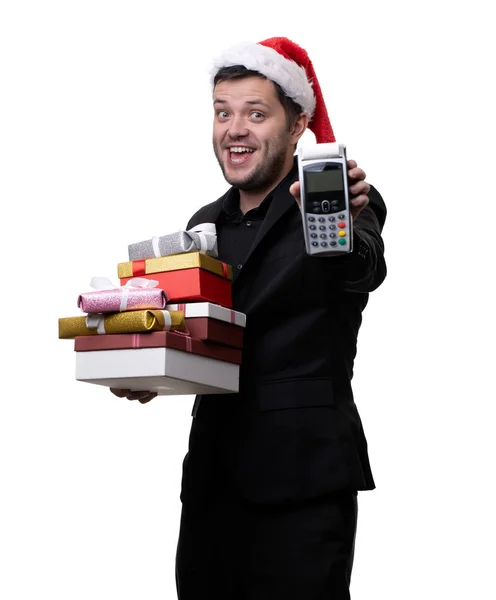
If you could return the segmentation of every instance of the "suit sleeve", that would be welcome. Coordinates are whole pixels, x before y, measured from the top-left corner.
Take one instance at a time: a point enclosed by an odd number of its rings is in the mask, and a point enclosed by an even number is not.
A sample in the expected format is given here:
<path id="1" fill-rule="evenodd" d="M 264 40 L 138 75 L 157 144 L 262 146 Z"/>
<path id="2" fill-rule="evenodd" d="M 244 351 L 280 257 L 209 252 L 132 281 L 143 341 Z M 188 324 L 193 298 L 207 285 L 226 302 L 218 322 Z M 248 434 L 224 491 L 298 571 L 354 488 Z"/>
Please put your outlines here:
<path id="1" fill-rule="evenodd" d="M 381 234 L 386 218 L 387 210 L 384 202 L 378 191 L 372 185 L 369 194 L 369 204 L 360 213 L 353 223 L 353 251 L 348 255 L 336 258 L 321 258 L 322 263 L 321 267 L 326 276 L 331 287 L 340 291 L 366 293 L 370 292 L 379 287 L 386 277 L 387 272 L 384 254 L 384 244 Z"/>

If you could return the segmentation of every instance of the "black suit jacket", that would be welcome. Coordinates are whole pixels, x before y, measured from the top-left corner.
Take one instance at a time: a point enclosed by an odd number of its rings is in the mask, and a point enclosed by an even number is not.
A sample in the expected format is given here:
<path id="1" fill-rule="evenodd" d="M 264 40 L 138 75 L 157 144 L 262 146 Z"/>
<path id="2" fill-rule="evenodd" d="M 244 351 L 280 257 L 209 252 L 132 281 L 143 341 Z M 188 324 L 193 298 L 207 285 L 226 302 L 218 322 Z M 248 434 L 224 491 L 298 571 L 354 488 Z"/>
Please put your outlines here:
<path id="1" fill-rule="evenodd" d="M 370 202 L 354 222 L 353 253 L 344 257 L 310 258 L 305 251 L 300 211 L 288 190 L 295 174 L 277 188 L 251 251 L 233 285 L 233 308 L 247 314 L 239 394 L 198 396 L 195 402 L 189 450 L 184 462 L 182 494 L 183 502 L 203 501 L 219 493 L 236 494 L 252 502 L 271 503 L 295 501 L 342 489 L 372 489 L 374 485 L 367 452 L 367 444 L 352 393 L 351 380 L 361 314 L 367 303 L 368 293 L 378 287 L 386 276 L 381 233 L 386 217 L 386 207 L 379 193 L 372 187 L 369 196 Z M 188 228 L 203 222 L 219 222 L 224 196 L 199 210 L 189 222 Z"/>

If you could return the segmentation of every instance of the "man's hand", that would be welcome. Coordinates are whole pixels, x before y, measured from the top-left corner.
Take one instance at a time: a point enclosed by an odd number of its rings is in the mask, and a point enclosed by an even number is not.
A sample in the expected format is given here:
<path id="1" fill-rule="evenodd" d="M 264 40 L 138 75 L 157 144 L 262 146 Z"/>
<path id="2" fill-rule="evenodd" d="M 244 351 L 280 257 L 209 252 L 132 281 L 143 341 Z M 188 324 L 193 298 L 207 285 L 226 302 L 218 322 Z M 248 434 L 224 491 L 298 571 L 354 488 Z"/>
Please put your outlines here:
<path id="1" fill-rule="evenodd" d="M 348 172 L 348 179 L 350 196 L 351 214 L 354 220 L 358 215 L 367 205 L 369 201 L 368 195 L 367 195 L 370 190 L 370 185 L 365 181 L 366 175 L 364 171 L 358 167 L 356 161 L 352 160 L 347 160 Z M 301 211 L 300 182 L 296 182 L 291 185 L 289 190 L 295 199 Z"/>
<path id="2" fill-rule="evenodd" d="M 110 391 L 115 395 L 121 398 L 125 397 L 129 400 L 137 400 L 143 404 L 148 402 L 157 396 L 157 393 L 153 392 L 141 391 L 134 391 L 122 389 L 110 388 Z"/>

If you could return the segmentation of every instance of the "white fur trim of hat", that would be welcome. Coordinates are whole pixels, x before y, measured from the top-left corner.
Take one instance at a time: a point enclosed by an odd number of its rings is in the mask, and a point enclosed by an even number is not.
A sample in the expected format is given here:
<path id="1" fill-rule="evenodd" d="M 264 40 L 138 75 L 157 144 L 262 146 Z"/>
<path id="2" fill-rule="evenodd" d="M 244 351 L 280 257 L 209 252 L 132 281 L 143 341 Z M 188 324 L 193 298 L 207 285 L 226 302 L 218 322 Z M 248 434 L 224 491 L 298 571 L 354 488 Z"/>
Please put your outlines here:
<path id="1" fill-rule="evenodd" d="M 221 68 L 239 65 L 259 73 L 279 85 L 287 96 L 301 106 L 303 112 L 308 114 L 310 118 L 314 115 L 316 100 L 311 83 L 304 68 L 293 61 L 286 58 L 274 49 L 257 43 L 243 42 L 232 47 L 214 59 L 210 77 L 212 86 L 216 75 Z"/>

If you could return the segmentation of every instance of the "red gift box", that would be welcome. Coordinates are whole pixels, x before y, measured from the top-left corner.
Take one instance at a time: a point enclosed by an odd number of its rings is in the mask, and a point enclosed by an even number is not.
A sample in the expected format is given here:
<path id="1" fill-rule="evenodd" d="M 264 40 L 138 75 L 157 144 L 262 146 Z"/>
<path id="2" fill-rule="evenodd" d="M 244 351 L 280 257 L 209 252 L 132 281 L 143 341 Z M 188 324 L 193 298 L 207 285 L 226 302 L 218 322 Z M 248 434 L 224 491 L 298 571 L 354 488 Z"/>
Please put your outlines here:
<path id="1" fill-rule="evenodd" d="M 75 338 L 74 350 L 77 352 L 114 350 L 121 349 L 154 348 L 161 348 L 166 347 L 236 364 L 241 364 L 241 350 L 199 340 L 183 334 L 179 334 L 163 331 L 158 332 L 131 334 L 110 334 L 95 336 L 79 336 Z"/>
<path id="2" fill-rule="evenodd" d="M 192 337 L 200 340 L 204 340 L 235 348 L 241 349 L 243 345 L 243 328 L 239 326 L 224 322 L 216 319 L 204 317 L 185 318 L 186 327 Z"/>
<path id="3" fill-rule="evenodd" d="M 140 275 L 144 278 L 158 281 L 158 287 L 165 290 L 169 298 L 169 302 L 211 302 L 228 308 L 232 308 L 232 284 L 230 280 L 223 278 L 204 269 L 198 268 L 191 268 L 150 274 Z M 132 278 L 128 277 L 119 279 L 122 286 Z"/>

